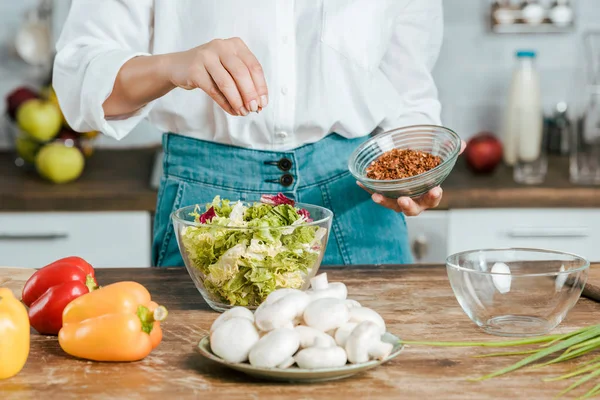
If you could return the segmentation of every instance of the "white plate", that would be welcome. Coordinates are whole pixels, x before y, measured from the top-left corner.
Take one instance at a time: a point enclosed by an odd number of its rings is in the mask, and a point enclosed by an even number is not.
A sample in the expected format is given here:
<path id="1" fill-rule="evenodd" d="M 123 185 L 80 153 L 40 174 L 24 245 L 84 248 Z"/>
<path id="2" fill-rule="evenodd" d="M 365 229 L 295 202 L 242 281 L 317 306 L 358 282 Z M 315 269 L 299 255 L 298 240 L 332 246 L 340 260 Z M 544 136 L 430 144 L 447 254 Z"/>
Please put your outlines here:
<path id="1" fill-rule="evenodd" d="M 210 348 L 209 336 L 203 337 L 199 343 L 198 348 L 199 352 L 205 357 L 220 364 L 230 368 L 258 378 L 269 380 L 292 382 L 315 382 L 335 380 L 345 378 L 376 367 L 394 358 L 399 355 L 403 348 L 399 338 L 387 331 L 382 338 L 383 341 L 393 344 L 394 346 L 391 354 L 383 360 L 375 360 L 359 364 L 348 364 L 342 367 L 322 369 L 303 369 L 296 367 L 291 367 L 286 369 L 274 368 L 264 368 L 252 366 L 248 363 L 233 363 L 225 361 L 213 353 Z"/>

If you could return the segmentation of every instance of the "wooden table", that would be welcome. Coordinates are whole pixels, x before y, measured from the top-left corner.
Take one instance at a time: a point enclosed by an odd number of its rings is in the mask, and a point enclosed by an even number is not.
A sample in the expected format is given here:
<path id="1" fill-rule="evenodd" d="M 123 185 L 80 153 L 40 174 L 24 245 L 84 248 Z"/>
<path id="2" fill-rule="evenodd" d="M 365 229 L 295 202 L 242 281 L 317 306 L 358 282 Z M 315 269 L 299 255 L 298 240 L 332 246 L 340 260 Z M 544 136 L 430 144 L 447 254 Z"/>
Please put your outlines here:
<path id="1" fill-rule="evenodd" d="M 164 325 L 164 341 L 148 358 L 136 363 L 100 363 L 77 360 L 62 352 L 55 338 L 33 334 L 29 361 L 19 375 L 0 383 L 0 399 L 7 399 L 179 399 L 406 399 L 550 399 L 564 387 L 564 383 L 542 383 L 541 377 L 565 372 L 569 365 L 558 365 L 540 372 L 522 371 L 480 383 L 474 383 L 464 380 L 497 369 L 515 360 L 497 359 L 477 359 L 469 356 L 482 353 L 483 349 L 408 347 L 393 361 L 363 374 L 340 381 L 316 384 L 285 384 L 257 381 L 242 374 L 229 370 L 203 358 L 195 350 L 198 341 L 205 335 L 216 316 L 203 301 L 184 269 L 101 269 L 97 274 L 102 285 L 122 280 L 136 280 L 148 288 L 156 301 L 168 307 L 170 314 Z M 328 270 L 330 281 L 344 281 L 349 289 L 349 296 L 380 312 L 387 322 L 390 331 L 408 340 L 493 340 L 491 336 L 481 333 L 461 310 L 452 293 L 443 267 L 395 267 L 365 268 L 358 267 Z M 557 331 L 562 333 L 597 321 L 600 304 L 582 298 Z M 8 273 L 0 269 L 0 278 Z"/>

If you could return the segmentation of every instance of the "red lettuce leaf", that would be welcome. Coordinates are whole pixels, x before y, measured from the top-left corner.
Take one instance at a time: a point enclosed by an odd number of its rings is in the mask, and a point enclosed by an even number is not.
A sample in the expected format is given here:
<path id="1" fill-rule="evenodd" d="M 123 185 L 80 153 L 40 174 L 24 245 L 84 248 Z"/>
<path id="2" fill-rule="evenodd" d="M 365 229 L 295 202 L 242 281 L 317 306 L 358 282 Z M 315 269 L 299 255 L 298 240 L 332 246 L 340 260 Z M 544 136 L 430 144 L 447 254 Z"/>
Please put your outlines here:
<path id="1" fill-rule="evenodd" d="M 268 204 L 274 206 L 282 205 L 283 204 L 287 204 L 293 206 L 295 204 L 294 200 L 288 198 L 284 195 L 281 193 L 276 194 L 278 195 L 262 195 L 260 201 L 261 203 Z"/>
<path id="2" fill-rule="evenodd" d="M 212 219 L 216 217 L 216 213 L 214 209 L 214 207 L 209 208 L 206 212 L 199 216 L 199 222 L 203 224 L 204 224 L 208 223 L 212 221 Z"/>

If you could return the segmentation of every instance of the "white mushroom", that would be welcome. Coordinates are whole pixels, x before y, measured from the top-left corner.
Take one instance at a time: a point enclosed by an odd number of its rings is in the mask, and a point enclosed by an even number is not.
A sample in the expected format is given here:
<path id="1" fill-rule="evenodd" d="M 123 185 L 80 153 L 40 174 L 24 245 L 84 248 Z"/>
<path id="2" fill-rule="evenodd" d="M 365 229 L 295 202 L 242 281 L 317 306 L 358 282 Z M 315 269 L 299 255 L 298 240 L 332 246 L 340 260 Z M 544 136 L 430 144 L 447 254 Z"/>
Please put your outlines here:
<path id="1" fill-rule="evenodd" d="M 362 307 L 362 306 L 358 301 L 350 299 L 347 299 L 346 302 L 346 306 L 350 309 L 354 308 L 358 308 Z"/>
<path id="2" fill-rule="evenodd" d="M 350 313 L 343 300 L 332 298 L 323 298 L 311 302 L 306 308 L 304 312 L 304 320 L 307 325 L 320 331 L 325 332 L 336 329 L 348 321 L 350 317 Z"/>
<path id="3" fill-rule="evenodd" d="M 311 289 L 306 291 L 309 295 L 313 301 L 323 298 L 334 298 L 344 300 L 347 298 L 347 289 L 345 284 L 340 282 L 328 283 L 327 277 L 327 273 L 323 273 L 311 278 Z"/>
<path id="4" fill-rule="evenodd" d="M 213 323 L 210 329 L 211 333 L 219 326 L 224 322 L 230 319 L 235 318 L 244 318 L 254 322 L 254 314 L 248 309 L 243 307 L 234 307 L 226 311 L 219 316 Z"/>
<path id="5" fill-rule="evenodd" d="M 261 305 L 266 305 L 271 304 L 276 301 L 290 294 L 297 293 L 303 293 L 303 291 L 298 289 L 288 288 L 282 288 L 274 291 L 269 294 Z"/>
<path id="6" fill-rule="evenodd" d="M 254 345 L 259 341 L 259 336 L 254 325 L 250 320 L 240 317 L 235 317 L 226 320 L 220 324 L 210 335 L 210 345 L 211 349 L 216 355 L 229 362 L 238 363 L 244 362 L 248 360 L 249 354 Z"/>
<path id="7" fill-rule="evenodd" d="M 348 338 L 354 329 L 358 324 L 359 323 L 353 322 L 347 322 L 336 330 L 335 335 L 335 341 L 338 346 L 345 347 Z"/>
<path id="8" fill-rule="evenodd" d="M 293 326 L 295 320 L 301 318 L 307 305 L 310 301 L 310 297 L 304 292 L 299 291 L 289 293 L 269 303 L 264 303 L 256 310 L 254 315 L 256 326 L 262 331 L 270 331 L 276 329 Z"/>
<path id="9" fill-rule="evenodd" d="M 283 328 L 274 330 L 262 337 L 251 349 L 249 355 L 250 364 L 254 366 L 272 368 L 286 364 L 299 348 L 299 338 L 298 334 L 295 330 Z"/>
<path id="10" fill-rule="evenodd" d="M 276 366 L 278 367 L 276 368 L 285 369 L 289 368 L 292 366 L 296 363 L 295 358 L 292 356 L 291 356 L 280 364 Z"/>
<path id="11" fill-rule="evenodd" d="M 366 307 L 362 307 L 358 308 L 354 308 L 350 309 L 350 322 L 354 322 L 358 324 L 366 320 L 371 321 L 378 325 L 380 328 L 380 334 L 383 335 L 386 331 L 386 325 L 384 319 L 378 313 L 371 309 Z"/>
<path id="12" fill-rule="evenodd" d="M 509 266 L 504 263 L 498 262 L 493 265 L 491 270 L 493 283 L 497 290 L 502 294 L 510 292 L 511 284 L 511 272 Z"/>
<path id="13" fill-rule="evenodd" d="M 314 328 L 307 326 L 301 325 L 294 328 L 299 335 L 300 343 L 300 348 L 303 349 L 309 347 L 315 346 L 318 339 L 326 344 L 325 348 L 326 347 L 336 346 L 335 340 L 332 337 L 321 331 Z"/>
<path id="14" fill-rule="evenodd" d="M 331 368 L 344 366 L 347 362 L 347 356 L 345 351 L 342 347 L 336 346 L 328 346 L 326 347 L 317 346 L 306 348 L 298 352 L 294 358 L 299 367 L 305 369 L 314 369 Z"/>
<path id="15" fill-rule="evenodd" d="M 381 341 L 380 327 L 376 323 L 367 320 L 359 324 L 351 333 L 347 340 L 345 348 L 347 353 L 348 361 L 355 364 L 367 362 L 372 359 L 377 359 L 382 360 L 390 354 L 393 348 L 392 344 Z"/>

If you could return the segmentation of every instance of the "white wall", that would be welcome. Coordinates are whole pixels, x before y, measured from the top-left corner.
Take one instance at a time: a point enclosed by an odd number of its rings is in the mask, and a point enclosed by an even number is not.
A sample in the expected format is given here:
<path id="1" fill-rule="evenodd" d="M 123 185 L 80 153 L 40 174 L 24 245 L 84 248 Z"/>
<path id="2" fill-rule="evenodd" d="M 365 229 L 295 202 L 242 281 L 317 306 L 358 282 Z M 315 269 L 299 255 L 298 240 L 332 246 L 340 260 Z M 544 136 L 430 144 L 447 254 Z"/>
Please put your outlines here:
<path id="1" fill-rule="evenodd" d="M 532 48 L 538 51 L 538 64 L 543 86 L 543 96 L 546 109 L 550 110 L 558 101 L 567 100 L 571 106 L 581 101 L 584 75 L 584 63 L 581 46 L 581 32 L 590 28 L 600 29 L 600 0 L 577 0 L 577 32 L 569 34 L 539 35 L 496 35 L 488 32 L 487 25 L 488 0 L 444 0 L 445 12 L 445 40 L 439 60 L 434 72 L 443 105 L 443 116 L 444 124 L 454 129 L 466 138 L 484 129 L 498 132 L 500 119 L 514 61 L 514 51 L 519 48 Z M 35 4 L 37 0 L 0 0 L 0 114 L 4 111 L 4 96 L 10 90 L 31 80 L 34 73 L 17 59 L 10 49 L 11 40 L 24 11 Z M 101 139 L 100 146 L 132 146 L 159 143 L 160 133 L 144 122 L 129 137 L 120 142 L 105 137 Z M 56 18 L 58 26 L 64 19 L 70 0 L 54 0 L 57 5 Z M 0 147 L 7 146 L 7 140 L 0 131 Z"/>
<path id="2" fill-rule="evenodd" d="M 455 129 L 465 138 L 483 129 L 489 129 L 498 133 L 502 110 L 510 81 L 516 49 L 525 48 L 538 50 L 537 65 L 541 76 L 544 105 L 547 111 L 551 111 L 556 103 L 563 100 L 574 106 L 583 100 L 582 92 L 585 82 L 585 70 L 581 33 L 589 28 L 600 29 L 600 0 L 577 0 L 577 28 L 575 33 L 539 35 L 501 35 L 489 33 L 487 24 L 488 0 L 444 0 L 445 10 L 445 42 L 435 71 L 435 75 L 444 109 L 443 114 L 444 124 Z"/>

